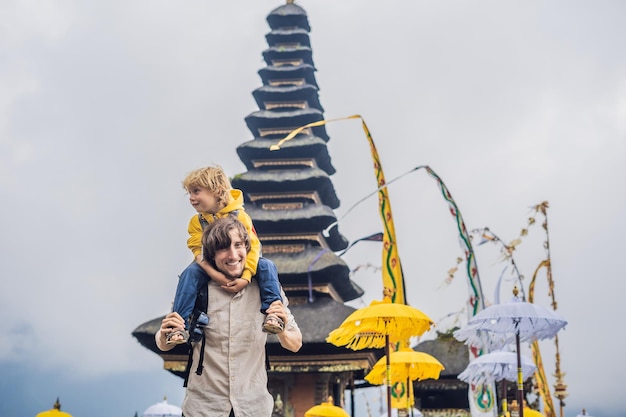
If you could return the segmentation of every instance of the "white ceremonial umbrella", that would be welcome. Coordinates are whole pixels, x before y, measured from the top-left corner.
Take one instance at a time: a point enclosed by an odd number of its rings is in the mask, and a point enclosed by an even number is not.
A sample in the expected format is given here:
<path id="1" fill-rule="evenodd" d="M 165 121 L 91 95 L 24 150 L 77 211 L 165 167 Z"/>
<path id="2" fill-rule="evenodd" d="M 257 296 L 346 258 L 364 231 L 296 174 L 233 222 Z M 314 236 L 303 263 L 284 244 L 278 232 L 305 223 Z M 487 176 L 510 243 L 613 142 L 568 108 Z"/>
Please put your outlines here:
<path id="1" fill-rule="evenodd" d="M 506 380 L 516 383 L 518 376 L 516 352 L 504 351 L 494 351 L 480 356 L 471 361 L 463 372 L 460 373 L 457 378 L 462 381 L 475 384 L 496 382 Z M 536 366 L 528 356 L 521 355 L 522 374 L 524 380 L 528 379 L 536 370 Z"/>
<path id="2" fill-rule="evenodd" d="M 143 413 L 143 417 L 182 417 L 182 409 L 174 405 L 168 403 L 166 399 L 162 401 L 147 408 Z"/>
<path id="3" fill-rule="evenodd" d="M 512 343 L 523 342 L 530 342 L 552 338 L 568 323 L 553 310 L 532 303 L 524 302 L 515 297 L 511 302 L 489 306 L 471 318 L 465 326 L 454 333 L 455 338 L 469 345 L 480 348 L 490 347 L 495 348 L 501 348 Z M 484 338 L 485 334 L 489 336 L 486 343 Z"/>
<path id="4" fill-rule="evenodd" d="M 472 360 L 468 365 L 464 371 L 456 377 L 460 380 L 472 384 L 479 384 L 494 383 L 499 381 L 503 381 L 503 387 L 502 391 L 504 398 L 501 402 L 502 406 L 502 410 L 505 415 L 507 411 L 506 396 L 506 389 L 505 380 L 516 382 L 518 377 L 517 358 L 515 352 L 505 351 L 494 351 L 480 356 Z M 523 380 L 527 379 L 536 371 L 536 367 L 532 360 L 523 354 L 521 357 L 522 373 Z"/>
<path id="5" fill-rule="evenodd" d="M 517 287 L 514 291 L 514 297 L 512 302 L 490 306 L 481 311 L 469 320 L 466 326 L 454 332 L 454 337 L 458 340 L 475 347 L 485 347 L 485 334 L 496 337 L 499 343 L 509 344 L 515 341 L 517 357 L 518 381 L 518 391 L 517 396 L 518 404 L 523 404 L 523 386 L 520 342 L 530 342 L 552 338 L 567 325 L 567 321 L 562 318 L 554 311 L 538 305 L 522 301 L 517 296 Z M 520 408 L 520 417 L 523 417 L 523 408 Z"/>

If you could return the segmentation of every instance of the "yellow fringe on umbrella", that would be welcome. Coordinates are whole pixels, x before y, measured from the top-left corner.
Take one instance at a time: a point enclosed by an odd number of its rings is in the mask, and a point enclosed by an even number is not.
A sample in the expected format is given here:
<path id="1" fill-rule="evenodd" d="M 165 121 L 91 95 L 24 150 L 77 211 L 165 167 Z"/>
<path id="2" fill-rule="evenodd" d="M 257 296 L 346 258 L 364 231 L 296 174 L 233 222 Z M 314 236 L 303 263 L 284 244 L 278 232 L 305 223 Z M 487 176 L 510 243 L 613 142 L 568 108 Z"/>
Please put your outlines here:
<path id="1" fill-rule="evenodd" d="M 337 346 L 345 346 L 354 350 L 359 350 L 367 348 L 385 348 L 385 336 L 388 336 L 391 343 L 404 341 L 412 337 L 421 335 L 430 329 L 434 322 L 425 314 L 419 310 L 404 304 L 392 303 L 388 297 L 381 301 L 374 301 L 367 307 L 357 310 L 347 317 L 339 327 L 329 333 L 326 341 Z"/>
<path id="2" fill-rule="evenodd" d="M 424 352 L 415 351 L 409 347 L 398 351 L 390 353 L 391 380 L 392 384 L 398 382 L 405 383 L 407 379 L 411 381 L 429 379 L 439 379 L 441 371 L 445 369 L 443 365 L 433 356 Z M 365 380 L 375 385 L 380 385 L 385 383 L 386 361 L 386 356 L 377 361 L 369 373 L 365 376 Z"/>

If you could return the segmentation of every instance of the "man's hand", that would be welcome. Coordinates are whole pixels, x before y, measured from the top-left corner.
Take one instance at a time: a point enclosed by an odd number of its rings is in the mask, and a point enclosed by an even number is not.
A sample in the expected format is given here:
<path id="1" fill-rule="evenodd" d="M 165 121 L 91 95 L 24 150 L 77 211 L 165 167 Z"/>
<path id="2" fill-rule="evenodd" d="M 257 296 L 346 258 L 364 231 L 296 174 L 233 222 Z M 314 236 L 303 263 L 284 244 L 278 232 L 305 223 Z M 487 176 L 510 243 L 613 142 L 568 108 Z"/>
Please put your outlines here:
<path id="1" fill-rule="evenodd" d="M 273 314 L 279 317 L 285 324 L 285 331 L 277 334 L 277 336 L 282 347 L 293 352 L 298 352 L 302 345 L 302 334 L 297 324 L 292 326 L 289 322 L 290 318 L 287 313 L 286 308 L 281 301 L 277 301 L 272 302 L 272 303 L 265 313 L 269 314 Z"/>
<path id="2" fill-rule="evenodd" d="M 285 325 L 287 325 L 288 318 L 287 314 L 285 310 L 285 306 L 283 305 L 282 301 L 277 300 L 273 302 L 272 302 L 269 307 L 266 311 L 266 314 L 273 314 L 277 316 L 282 320 Z"/>
<path id="3" fill-rule="evenodd" d="M 158 348 L 162 351 L 167 351 L 172 349 L 175 345 L 167 345 L 167 335 L 172 332 L 178 330 L 185 330 L 185 322 L 181 316 L 177 312 L 172 312 L 165 316 L 162 321 L 161 325 L 158 332 L 156 333 L 155 338 Z"/>
<path id="4" fill-rule="evenodd" d="M 223 285 L 221 285 L 221 288 L 228 292 L 232 293 L 236 293 L 240 291 L 244 288 L 250 283 L 246 280 L 242 278 L 237 278 L 230 281 Z"/>

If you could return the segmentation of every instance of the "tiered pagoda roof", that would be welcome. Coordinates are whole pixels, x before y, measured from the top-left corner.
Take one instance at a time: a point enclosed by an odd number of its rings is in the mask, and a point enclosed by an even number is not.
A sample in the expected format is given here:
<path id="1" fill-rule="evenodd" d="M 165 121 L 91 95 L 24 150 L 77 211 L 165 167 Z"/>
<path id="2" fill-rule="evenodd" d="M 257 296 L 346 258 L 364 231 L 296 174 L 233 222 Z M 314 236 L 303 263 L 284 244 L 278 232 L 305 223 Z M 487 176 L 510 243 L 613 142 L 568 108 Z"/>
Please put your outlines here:
<path id="1" fill-rule="evenodd" d="M 291 303 L 292 310 L 303 331 L 305 342 L 304 350 L 329 355 L 335 354 L 345 359 L 346 350 L 329 345 L 324 339 L 354 310 L 343 303 L 363 296 L 363 290 L 350 280 L 350 269 L 336 253 L 346 248 L 349 241 L 338 232 L 334 210 L 341 205 L 330 177 L 335 172 L 326 144 L 330 139 L 323 125 L 304 130 L 293 139 L 284 143 L 279 151 L 271 151 L 270 146 L 275 144 L 293 130 L 306 124 L 324 120 L 323 108 L 320 102 L 309 34 L 310 28 L 306 14 L 300 6 L 288 3 L 273 10 L 266 18 L 271 30 L 266 36 L 269 48 L 262 52 L 266 67 L 258 71 L 262 85 L 252 93 L 259 108 L 244 119 L 254 138 L 237 147 L 238 155 L 248 170 L 232 179 L 233 187 L 243 190 L 246 201 L 246 208 L 253 220 L 263 246 L 263 255 L 276 263 L 282 284 Z M 271 338 L 269 345 L 270 357 L 276 359 L 284 355 L 275 338 Z M 303 351 L 296 356 L 302 359 Z"/>

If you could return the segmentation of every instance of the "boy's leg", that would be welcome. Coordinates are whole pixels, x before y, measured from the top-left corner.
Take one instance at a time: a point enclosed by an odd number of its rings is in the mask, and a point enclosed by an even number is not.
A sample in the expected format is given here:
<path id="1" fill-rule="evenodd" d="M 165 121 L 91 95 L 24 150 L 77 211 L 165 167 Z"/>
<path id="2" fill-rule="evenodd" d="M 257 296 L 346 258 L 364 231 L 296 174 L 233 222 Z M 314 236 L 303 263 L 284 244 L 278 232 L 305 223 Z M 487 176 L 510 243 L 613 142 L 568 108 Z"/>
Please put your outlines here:
<path id="1" fill-rule="evenodd" d="M 201 287 L 208 285 L 208 280 L 209 278 L 205 271 L 195 262 L 193 262 L 180 274 L 178 284 L 174 300 L 172 311 L 180 314 L 185 321 L 188 330 L 189 328 L 189 324 L 196 300 L 197 294 Z"/>
<path id="2" fill-rule="evenodd" d="M 271 303 L 278 300 L 282 301 L 277 269 L 273 262 L 265 258 L 261 257 L 259 260 L 255 277 L 258 281 L 261 299 L 261 312 L 265 314 Z"/>
<path id="3" fill-rule="evenodd" d="M 283 301 L 281 295 L 277 269 L 274 263 L 267 259 L 260 257 L 257 269 L 257 273 L 255 277 L 258 281 L 260 291 L 261 303 L 261 312 L 265 314 L 271 303 L 278 300 Z M 276 315 L 270 314 L 265 317 L 263 327 L 263 331 L 274 334 L 281 333 L 284 329 L 284 322 Z"/>

